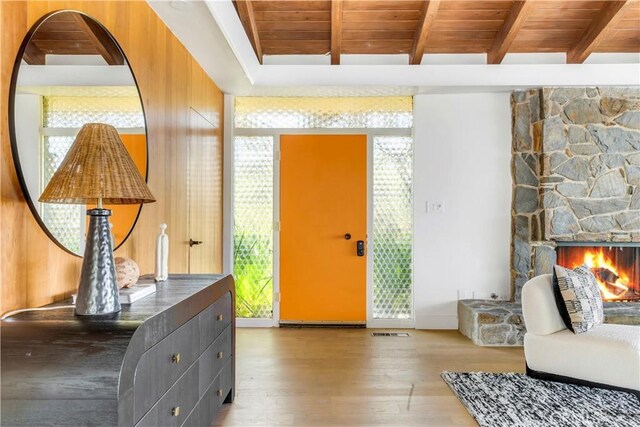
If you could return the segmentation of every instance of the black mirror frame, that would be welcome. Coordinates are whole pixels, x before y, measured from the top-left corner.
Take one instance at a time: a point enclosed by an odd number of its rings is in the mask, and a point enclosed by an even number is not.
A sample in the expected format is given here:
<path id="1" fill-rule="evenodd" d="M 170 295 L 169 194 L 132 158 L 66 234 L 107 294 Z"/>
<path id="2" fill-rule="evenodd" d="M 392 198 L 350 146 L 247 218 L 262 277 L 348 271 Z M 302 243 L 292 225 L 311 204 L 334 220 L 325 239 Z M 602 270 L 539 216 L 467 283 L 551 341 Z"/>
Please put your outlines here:
<path id="1" fill-rule="evenodd" d="M 121 52 L 132 76 L 139 97 L 142 110 L 145 129 L 146 159 L 146 168 L 144 174 L 145 182 L 148 182 L 149 162 L 149 151 L 148 128 L 143 98 L 135 74 L 123 49 L 108 29 L 100 22 L 91 16 L 83 12 L 71 9 L 65 9 L 52 12 L 43 16 L 29 29 L 22 42 L 15 59 L 10 82 L 8 105 L 8 125 L 12 157 L 18 181 L 25 199 L 33 216 L 46 235 L 59 247 L 71 255 L 82 258 L 83 256 L 70 250 L 55 238 L 44 223 L 37 210 L 28 190 L 22 169 L 18 151 L 15 124 L 15 98 L 19 71 L 26 47 L 40 27 L 46 20 L 55 15 L 62 13 L 76 13 L 85 16 L 90 19 L 102 28 Z M 140 204 L 134 221 L 126 235 L 118 245 L 114 247 L 114 252 L 126 242 L 135 228 L 142 211 L 143 204 Z"/>

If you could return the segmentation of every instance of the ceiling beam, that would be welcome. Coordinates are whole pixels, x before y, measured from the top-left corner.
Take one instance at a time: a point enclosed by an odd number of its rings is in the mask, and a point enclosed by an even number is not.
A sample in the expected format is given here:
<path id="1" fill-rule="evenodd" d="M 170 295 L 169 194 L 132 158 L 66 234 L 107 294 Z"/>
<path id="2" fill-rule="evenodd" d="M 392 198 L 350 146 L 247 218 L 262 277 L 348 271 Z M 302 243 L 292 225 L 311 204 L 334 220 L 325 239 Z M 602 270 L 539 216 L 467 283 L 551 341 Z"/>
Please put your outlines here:
<path id="1" fill-rule="evenodd" d="M 534 0 L 516 0 L 512 6 L 509 13 L 496 37 L 495 41 L 487 55 L 487 64 L 500 64 L 509 50 L 519 31 L 525 22 L 534 4 Z"/>
<path id="2" fill-rule="evenodd" d="M 241 19 L 250 38 L 250 40 L 260 64 L 263 64 L 263 54 L 258 30 L 256 20 L 253 4 L 251 0 L 239 0 L 234 3 L 237 5 L 238 12 Z"/>
<path id="3" fill-rule="evenodd" d="M 23 57 L 24 61 L 29 65 L 45 65 L 46 61 L 46 56 L 35 44 L 32 39 L 27 45 L 24 52 Z"/>
<path id="4" fill-rule="evenodd" d="M 80 28 L 84 33 L 107 63 L 109 65 L 124 65 L 125 61 L 124 56 L 112 38 L 101 26 L 91 19 L 81 14 L 73 13 L 75 14 L 71 14 Z"/>
<path id="5" fill-rule="evenodd" d="M 342 0 L 332 0 L 331 3 L 331 65 L 340 65 L 342 34 L 342 11 L 343 9 Z"/>
<path id="6" fill-rule="evenodd" d="M 417 65 L 421 63 L 422 59 L 435 17 L 440 5 L 440 0 L 433 0 L 429 1 L 425 1 L 423 7 L 420 22 L 415 33 L 413 45 L 410 57 L 410 64 Z"/>
<path id="7" fill-rule="evenodd" d="M 594 17 L 590 25 L 578 43 L 572 49 L 567 52 L 566 62 L 574 64 L 583 63 L 598 45 L 606 34 L 608 29 L 612 28 L 621 18 L 624 10 L 634 3 L 634 0 L 628 0 L 626 1 L 607 1 L 598 15 Z"/>

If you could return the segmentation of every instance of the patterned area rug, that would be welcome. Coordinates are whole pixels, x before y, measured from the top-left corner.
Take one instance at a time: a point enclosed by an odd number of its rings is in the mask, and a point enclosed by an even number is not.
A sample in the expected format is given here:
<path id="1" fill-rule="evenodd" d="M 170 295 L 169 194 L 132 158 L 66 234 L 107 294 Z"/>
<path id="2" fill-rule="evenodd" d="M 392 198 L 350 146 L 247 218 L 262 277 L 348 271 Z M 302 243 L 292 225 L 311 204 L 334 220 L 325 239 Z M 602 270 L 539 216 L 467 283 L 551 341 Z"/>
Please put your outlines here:
<path id="1" fill-rule="evenodd" d="M 442 377 L 481 427 L 545 427 L 549 426 L 568 427 L 640 427 L 640 403 L 634 395 L 627 393 L 559 383 L 534 379 L 522 374 L 509 373 L 505 374 L 442 372 Z"/>

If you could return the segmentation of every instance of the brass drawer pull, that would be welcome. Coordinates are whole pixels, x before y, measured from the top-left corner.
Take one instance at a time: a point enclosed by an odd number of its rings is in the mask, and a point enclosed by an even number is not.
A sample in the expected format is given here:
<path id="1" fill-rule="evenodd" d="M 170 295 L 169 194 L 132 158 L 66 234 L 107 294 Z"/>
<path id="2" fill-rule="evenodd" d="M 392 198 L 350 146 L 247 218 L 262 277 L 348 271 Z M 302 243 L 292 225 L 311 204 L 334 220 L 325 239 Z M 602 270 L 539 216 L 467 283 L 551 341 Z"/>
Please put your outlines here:
<path id="1" fill-rule="evenodd" d="M 177 406 L 173 408 L 172 407 L 171 414 L 174 417 L 178 417 L 180 413 L 180 408 L 181 407 Z"/>
<path id="2" fill-rule="evenodd" d="M 216 318 L 217 321 L 222 321 L 224 318 L 223 314 L 218 314 Z"/>
<path id="3" fill-rule="evenodd" d="M 181 359 L 180 353 L 176 353 L 172 355 L 172 363 L 177 364 L 179 364 Z"/>
<path id="4" fill-rule="evenodd" d="M 223 390 L 217 390 L 217 396 L 222 396 L 223 392 Z"/>
<path id="5" fill-rule="evenodd" d="M 218 352 L 217 354 L 217 358 L 220 359 L 222 359 L 224 355 L 224 353 L 222 352 Z"/>

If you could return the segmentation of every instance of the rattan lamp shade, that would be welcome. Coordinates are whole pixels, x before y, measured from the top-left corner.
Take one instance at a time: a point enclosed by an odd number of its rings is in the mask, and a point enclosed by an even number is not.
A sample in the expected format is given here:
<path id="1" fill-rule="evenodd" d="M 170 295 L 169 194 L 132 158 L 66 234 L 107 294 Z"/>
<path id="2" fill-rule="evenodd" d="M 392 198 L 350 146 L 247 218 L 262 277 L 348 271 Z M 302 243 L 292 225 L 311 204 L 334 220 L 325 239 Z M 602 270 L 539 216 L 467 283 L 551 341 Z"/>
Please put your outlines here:
<path id="1" fill-rule="evenodd" d="M 89 123 L 82 127 L 68 153 L 39 198 L 39 202 L 73 204 L 86 204 L 97 203 L 100 198 L 104 204 L 134 204 L 154 202 L 155 199 L 148 188 L 144 179 L 133 162 L 114 127 L 109 125 L 97 123 Z"/>

